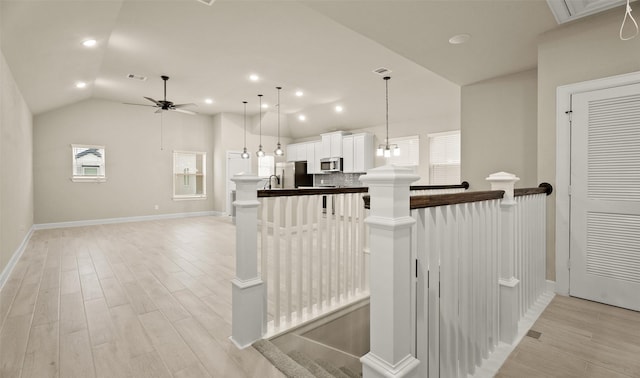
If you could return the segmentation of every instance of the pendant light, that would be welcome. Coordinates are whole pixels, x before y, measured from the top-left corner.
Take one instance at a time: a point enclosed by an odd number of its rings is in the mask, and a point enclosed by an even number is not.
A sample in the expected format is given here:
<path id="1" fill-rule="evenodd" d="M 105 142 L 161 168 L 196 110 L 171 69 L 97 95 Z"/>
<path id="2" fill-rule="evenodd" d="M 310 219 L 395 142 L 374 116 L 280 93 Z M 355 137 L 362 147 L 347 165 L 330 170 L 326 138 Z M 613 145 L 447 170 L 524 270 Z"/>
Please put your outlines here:
<path id="1" fill-rule="evenodd" d="M 281 147 L 280 138 L 280 91 L 283 87 L 276 87 L 277 91 L 277 101 L 278 99 L 277 105 L 278 109 L 277 118 L 277 147 L 274 151 L 275 156 L 283 156 L 284 152 Z"/>
<path id="2" fill-rule="evenodd" d="M 259 100 L 259 148 L 256 154 L 258 157 L 262 157 L 266 156 L 262 148 L 261 133 L 262 135 L 262 127 L 261 123 L 262 117 L 262 94 L 258 94 Z"/>
<path id="3" fill-rule="evenodd" d="M 390 157 L 393 152 L 394 156 L 400 156 L 400 150 L 397 144 L 389 144 L 389 111 L 388 88 L 388 80 L 392 77 L 386 76 L 382 79 L 385 80 L 386 96 L 386 135 L 385 144 L 380 144 L 377 149 L 376 154 L 378 156 L 383 156 L 386 158 Z"/>
<path id="4" fill-rule="evenodd" d="M 246 141 L 246 111 L 247 101 L 243 101 L 244 107 L 244 144 L 243 153 L 241 154 L 241 158 L 244 159 L 248 159 L 250 158 L 250 154 L 247 152 Z"/>

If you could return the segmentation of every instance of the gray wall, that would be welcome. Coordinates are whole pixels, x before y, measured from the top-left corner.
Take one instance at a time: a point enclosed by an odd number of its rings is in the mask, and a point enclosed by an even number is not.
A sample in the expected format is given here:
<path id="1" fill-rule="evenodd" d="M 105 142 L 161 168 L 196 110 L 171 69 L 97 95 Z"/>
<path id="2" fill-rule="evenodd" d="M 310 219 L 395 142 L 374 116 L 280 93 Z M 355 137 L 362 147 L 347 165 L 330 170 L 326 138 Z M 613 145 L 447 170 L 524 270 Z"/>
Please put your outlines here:
<path id="1" fill-rule="evenodd" d="M 572 23 L 541 36 L 538 51 L 538 170 L 538 180 L 555 184 L 556 172 L 556 92 L 558 86 L 633 72 L 640 71 L 640 37 L 627 41 L 621 41 L 618 36 L 624 8 L 617 8 L 609 12 Z M 547 277 L 555 281 L 555 194 L 548 201 L 549 205 L 547 213 Z"/>
<path id="2" fill-rule="evenodd" d="M 91 99 L 36 116 L 34 122 L 34 136 L 35 223 L 47 223 L 205 211 L 213 211 L 213 159 L 214 131 L 210 116 L 194 116 L 166 111 L 161 117 L 150 108 L 125 105 L 105 100 Z M 203 151 L 207 153 L 207 185 L 208 199 L 172 201 L 172 150 Z M 71 144 L 96 144 L 106 146 L 106 169 L 107 181 L 103 183 L 75 183 L 71 181 Z"/>
<path id="3" fill-rule="evenodd" d="M 32 115 L 25 102 L 5 60 L 4 55 L 0 53 L 0 202 L 0 274 L 4 271 L 11 258 L 18 250 L 33 224 L 33 185 L 32 154 L 33 150 L 32 135 Z"/>
<path id="4" fill-rule="evenodd" d="M 489 174 L 502 171 L 516 174 L 520 179 L 516 187 L 537 187 L 537 158 L 536 154 L 537 128 L 537 71 L 533 69 L 520 73 L 499 77 L 462 87 L 461 142 L 461 177 L 471 183 L 471 190 L 487 190 L 491 187 L 485 179 Z"/>

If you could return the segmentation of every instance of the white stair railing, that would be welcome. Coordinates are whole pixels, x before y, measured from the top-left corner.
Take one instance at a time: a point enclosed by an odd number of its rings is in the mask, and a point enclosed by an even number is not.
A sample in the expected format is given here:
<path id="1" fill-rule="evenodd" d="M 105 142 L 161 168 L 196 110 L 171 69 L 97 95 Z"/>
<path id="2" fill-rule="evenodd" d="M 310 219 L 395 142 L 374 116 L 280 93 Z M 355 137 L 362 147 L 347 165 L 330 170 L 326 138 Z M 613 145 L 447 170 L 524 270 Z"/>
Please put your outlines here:
<path id="1" fill-rule="evenodd" d="M 264 337 L 271 336 L 345 306 L 368 296 L 368 283 L 365 279 L 367 266 L 364 243 L 364 208 L 362 198 L 367 189 L 270 191 L 261 192 L 260 204 L 259 251 L 261 262 L 261 276 L 266 286 L 266 309 L 263 321 Z"/>

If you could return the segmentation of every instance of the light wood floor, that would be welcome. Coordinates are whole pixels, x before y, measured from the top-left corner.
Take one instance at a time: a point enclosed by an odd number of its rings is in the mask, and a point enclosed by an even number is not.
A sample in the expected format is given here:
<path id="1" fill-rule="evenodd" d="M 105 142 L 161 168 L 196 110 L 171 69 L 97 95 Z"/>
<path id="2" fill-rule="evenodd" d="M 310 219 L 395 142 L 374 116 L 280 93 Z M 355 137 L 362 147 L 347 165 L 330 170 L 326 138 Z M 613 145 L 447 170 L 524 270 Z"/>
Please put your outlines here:
<path id="1" fill-rule="evenodd" d="M 0 293 L 0 377 L 205 377 L 282 377 L 281 373 L 252 348 L 238 351 L 228 339 L 231 332 L 231 284 L 234 262 L 235 228 L 227 219 L 212 217 L 194 218 L 35 231 L 23 255 Z"/>
<path id="2" fill-rule="evenodd" d="M 234 267 L 235 228 L 226 217 L 193 218 L 35 231 L 23 255 L 0 293 L 0 377 L 224 377 L 283 377 L 280 373 L 254 349 L 237 350 L 228 339 L 231 332 L 231 281 Z M 571 298 L 557 296 L 532 328 L 542 333 L 538 340 L 526 336 L 499 371 L 498 377 L 640 377 L 640 313 Z"/>
<path id="3" fill-rule="evenodd" d="M 538 339 L 525 336 L 509 357 L 496 376 L 504 378 L 539 377 L 586 377 L 617 378 L 640 377 L 640 313 L 598 303 L 570 297 L 556 296 L 538 319 L 531 329 L 541 333 Z"/>

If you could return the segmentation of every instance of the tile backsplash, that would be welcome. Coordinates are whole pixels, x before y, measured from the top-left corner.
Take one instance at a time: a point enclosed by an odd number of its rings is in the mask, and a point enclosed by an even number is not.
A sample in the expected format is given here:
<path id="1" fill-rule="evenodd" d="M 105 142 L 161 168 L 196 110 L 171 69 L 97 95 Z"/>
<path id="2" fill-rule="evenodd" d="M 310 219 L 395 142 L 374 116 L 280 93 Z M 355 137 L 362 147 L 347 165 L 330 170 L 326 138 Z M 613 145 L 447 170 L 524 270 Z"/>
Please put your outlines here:
<path id="1" fill-rule="evenodd" d="M 327 174 L 318 174 L 314 175 L 314 186 L 325 186 L 348 187 L 359 187 L 364 185 L 359 181 L 359 177 L 364 174 L 360 173 L 352 173 L 335 172 Z"/>

